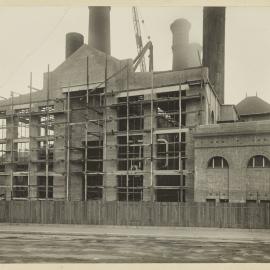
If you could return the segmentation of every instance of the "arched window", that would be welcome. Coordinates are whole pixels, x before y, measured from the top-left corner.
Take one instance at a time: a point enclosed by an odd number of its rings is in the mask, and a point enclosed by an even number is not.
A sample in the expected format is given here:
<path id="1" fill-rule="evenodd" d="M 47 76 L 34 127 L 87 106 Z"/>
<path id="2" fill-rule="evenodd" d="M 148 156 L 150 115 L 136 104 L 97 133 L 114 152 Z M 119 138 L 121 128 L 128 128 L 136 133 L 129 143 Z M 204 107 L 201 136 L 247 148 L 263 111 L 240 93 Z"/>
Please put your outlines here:
<path id="1" fill-rule="evenodd" d="M 208 162 L 208 168 L 228 168 L 228 164 L 227 160 L 222 157 L 218 156 L 214 156 L 216 157 L 212 157 Z"/>
<path id="2" fill-rule="evenodd" d="M 212 110 L 211 115 L 211 124 L 214 124 L 215 122 L 214 112 Z"/>
<path id="3" fill-rule="evenodd" d="M 248 163 L 248 167 L 251 168 L 270 168 L 270 163 L 269 159 L 262 155 L 257 155 L 252 157 L 251 157 Z"/>

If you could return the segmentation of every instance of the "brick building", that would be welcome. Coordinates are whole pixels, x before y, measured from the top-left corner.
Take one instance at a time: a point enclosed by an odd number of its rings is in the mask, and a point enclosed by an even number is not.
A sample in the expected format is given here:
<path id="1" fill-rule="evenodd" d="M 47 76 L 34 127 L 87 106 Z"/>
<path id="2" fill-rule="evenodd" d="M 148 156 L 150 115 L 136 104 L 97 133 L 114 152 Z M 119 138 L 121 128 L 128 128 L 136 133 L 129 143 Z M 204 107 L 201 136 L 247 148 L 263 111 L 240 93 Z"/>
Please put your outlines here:
<path id="1" fill-rule="evenodd" d="M 269 192 L 263 193 L 263 189 L 270 187 L 266 172 L 270 157 L 267 142 L 270 138 L 267 121 L 258 122 L 253 117 L 252 122 L 240 122 L 241 116 L 235 106 L 223 104 L 224 93 L 223 80 L 219 78 L 224 76 L 224 41 L 225 8 L 205 8 L 204 13 L 204 62 L 211 67 L 198 65 L 189 60 L 194 53 L 188 39 L 189 23 L 183 19 L 176 20 L 171 27 L 173 34 L 173 70 L 158 72 L 135 72 L 133 59 L 120 60 L 110 56 L 109 20 L 110 8 L 106 7 L 90 7 L 89 44 L 84 44 L 83 35 L 76 33 L 69 33 L 66 37 L 66 60 L 52 71 L 48 70 L 44 75 L 43 89 L 37 92 L 30 86 L 30 94 L 16 96 L 13 92 L 11 98 L 0 103 L 0 190 L 3 199 L 27 199 L 131 201 L 193 201 L 218 200 L 225 201 L 268 200 Z M 223 45 L 219 46 L 207 46 L 207 41 Z M 216 39 L 210 41 L 209 36 L 217 32 Z M 209 29 L 214 25 L 220 25 L 215 29 Z M 213 77 L 214 85 L 208 80 Z M 219 17 L 212 15 L 218 11 Z M 259 169 L 257 164 L 263 164 Z"/>
<path id="2" fill-rule="evenodd" d="M 270 198 L 270 143 L 270 121 L 265 120 L 261 121 L 227 123 L 198 127 L 195 134 L 195 201 L 200 201 L 237 202 L 256 201 L 265 202 L 269 202 Z"/>

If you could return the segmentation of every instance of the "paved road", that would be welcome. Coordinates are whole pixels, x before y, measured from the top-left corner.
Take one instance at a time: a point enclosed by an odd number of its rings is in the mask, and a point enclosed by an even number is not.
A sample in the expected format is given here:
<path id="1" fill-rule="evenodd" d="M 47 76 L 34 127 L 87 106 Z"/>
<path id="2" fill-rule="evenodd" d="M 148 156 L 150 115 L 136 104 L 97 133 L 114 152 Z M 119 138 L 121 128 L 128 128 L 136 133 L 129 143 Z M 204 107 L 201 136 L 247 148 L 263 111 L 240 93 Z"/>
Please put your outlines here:
<path id="1" fill-rule="evenodd" d="M 248 262 L 270 262 L 270 231 L 264 230 L 251 230 L 196 228 L 141 227 L 93 226 L 69 225 L 14 225 L 0 224 L 0 263 L 77 263 L 107 262 L 112 263 L 186 263 L 195 262 L 199 263 Z"/>

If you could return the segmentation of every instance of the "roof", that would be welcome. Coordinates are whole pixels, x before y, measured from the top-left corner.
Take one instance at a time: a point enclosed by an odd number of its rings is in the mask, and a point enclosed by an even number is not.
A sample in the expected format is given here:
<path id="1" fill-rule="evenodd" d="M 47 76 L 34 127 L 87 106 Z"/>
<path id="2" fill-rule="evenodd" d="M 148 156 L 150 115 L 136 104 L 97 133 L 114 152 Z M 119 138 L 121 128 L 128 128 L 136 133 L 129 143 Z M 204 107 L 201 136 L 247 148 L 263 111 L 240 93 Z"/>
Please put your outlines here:
<path id="1" fill-rule="evenodd" d="M 104 80 L 105 75 L 105 68 L 106 54 L 88 45 L 84 44 L 69 57 L 66 59 L 57 67 L 52 71 L 50 71 L 50 75 L 49 98 L 51 99 L 62 98 L 62 91 L 61 87 L 69 84 L 72 85 L 78 85 L 86 82 L 87 78 L 85 72 L 87 68 L 87 55 L 89 58 L 89 77 L 90 83 L 94 83 L 99 82 Z M 44 73 L 43 82 L 43 90 L 37 92 L 33 92 L 31 96 L 33 102 L 46 101 L 47 97 L 47 79 L 48 73 Z M 107 56 L 108 66 L 108 77 L 112 73 L 114 73 L 119 67 L 121 61 L 123 66 L 127 60 L 119 60 L 111 56 Z M 30 102 L 30 94 L 28 93 L 17 96 L 17 94 L 13 99 L 13 105 L 26 104 Z M 0 100 L 0 106 L 10 106 L 12 102 L 11 98 L 5 100 Z"/>
<path id="2" fill-rule="evenodd" d="M 227 104 L 221 104 L 220 109 L 220 120 L 217 122 L 234 122 L 238 120 L 239 118 L 238 112 L 237 111 L 235 105 Z"/>
<path id="3" fill-rule="evenodd" d="M 236 105 L 236 108 L 240 116 L 241 115 L 246 115 L 261 114 L 270 113 L 270 104 L 260 98 L 256 96 L 249 96 L 251 97 L 247 97 L 240 102 Z"/>
<path id="4" fill-rule="evenodd" d="M 90 57 L 89 58 L 89 65 L 91 65 L 91 61 L 92 63 L 94 57 L 98 58 L 97 61 L 103 65 L 101 66 L 105 66 L 105 63 L 106 55 L 104 52 L 100 51 L 93 47 L 87 44 L 83 44 L 83 45 L 67 58 L 59 65 L 54 69 L 54 71 L 58 71 L 64 69 L 68 66 L 69 66 L 75 63 L 73 62 L 79 61 L 84 58 L 84 65 L 86 65 L 86 56 Z M 108 59 L 114 62 L 119 63 L 121 60 L 109 55 L 107 55 Z"/>
<path id="5" fill-rule="evenodd" d="M 46 101 L 47 95 L 47 89 L 49 89 L 49 99 L 63 98 L 63 90 L 67 88 L 72 91 L 84 90 L 83 86 L 87 87 L 87 77 L 86 73 L 87 69 L 87 56 L 89 60 L 88 74 L 89 86 L 96 86 L 104 82 L 105 76 L 105 72 L 106 54 L 95 49 L 88 45 L 84 44 L 61 64 L 49 73 L 49 81 L 48 79 L 48 73 L 44 73 L 43 84 L 43 89 L 44 90 L 32 93 L 32 102 Z M 196 82 L 207 81 L 208 75 L 208 68 L 204 67 L 196 67 L 187 69 L 180 71 L 171 71 L 173 70 L 152 73 L 150 72 L 134 72 L 132 63 L 133 63 L 132 59 L 126 59 L 120 60 L 111 56 L 107 56 L 107 86 L 109 90 L 114 91 L 117 89 L 122 90 L 127 89 L 147 89 L 152 87 L 152 75 L 153 77 L 153 87 L 160 87 L 174 85 L 179 85 L 179 80 L 181 76 L 181 83 Z M 30 101 L 30 93 L 14 97 L 13 102 L 11 99 L 0 101 L 0 107 L 5 106 L 15 105 L 28 104 Z"/>

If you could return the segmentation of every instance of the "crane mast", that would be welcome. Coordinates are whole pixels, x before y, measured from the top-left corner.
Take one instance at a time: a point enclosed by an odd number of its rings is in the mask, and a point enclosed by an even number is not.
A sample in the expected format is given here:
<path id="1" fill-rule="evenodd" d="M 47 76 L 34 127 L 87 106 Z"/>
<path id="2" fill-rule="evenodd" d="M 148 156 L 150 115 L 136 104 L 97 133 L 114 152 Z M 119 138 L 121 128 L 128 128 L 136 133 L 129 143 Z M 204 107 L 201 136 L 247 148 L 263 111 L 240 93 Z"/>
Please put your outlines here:
<path id="1" fill-rule="evenodd" d="M 141 53 L 143 49 L 143 45 L 141 33 L 140 24 L 139 20 L 138 11 L 136 7 L 132 7 L 133 23 L 135 34 L 136 43 L 138 54 L 142 54 Z M 140 63 L 140 68 L 142 72 L 145 72 L 146 70 L 146 66 L 144 56 L 143 56 Z"/>

